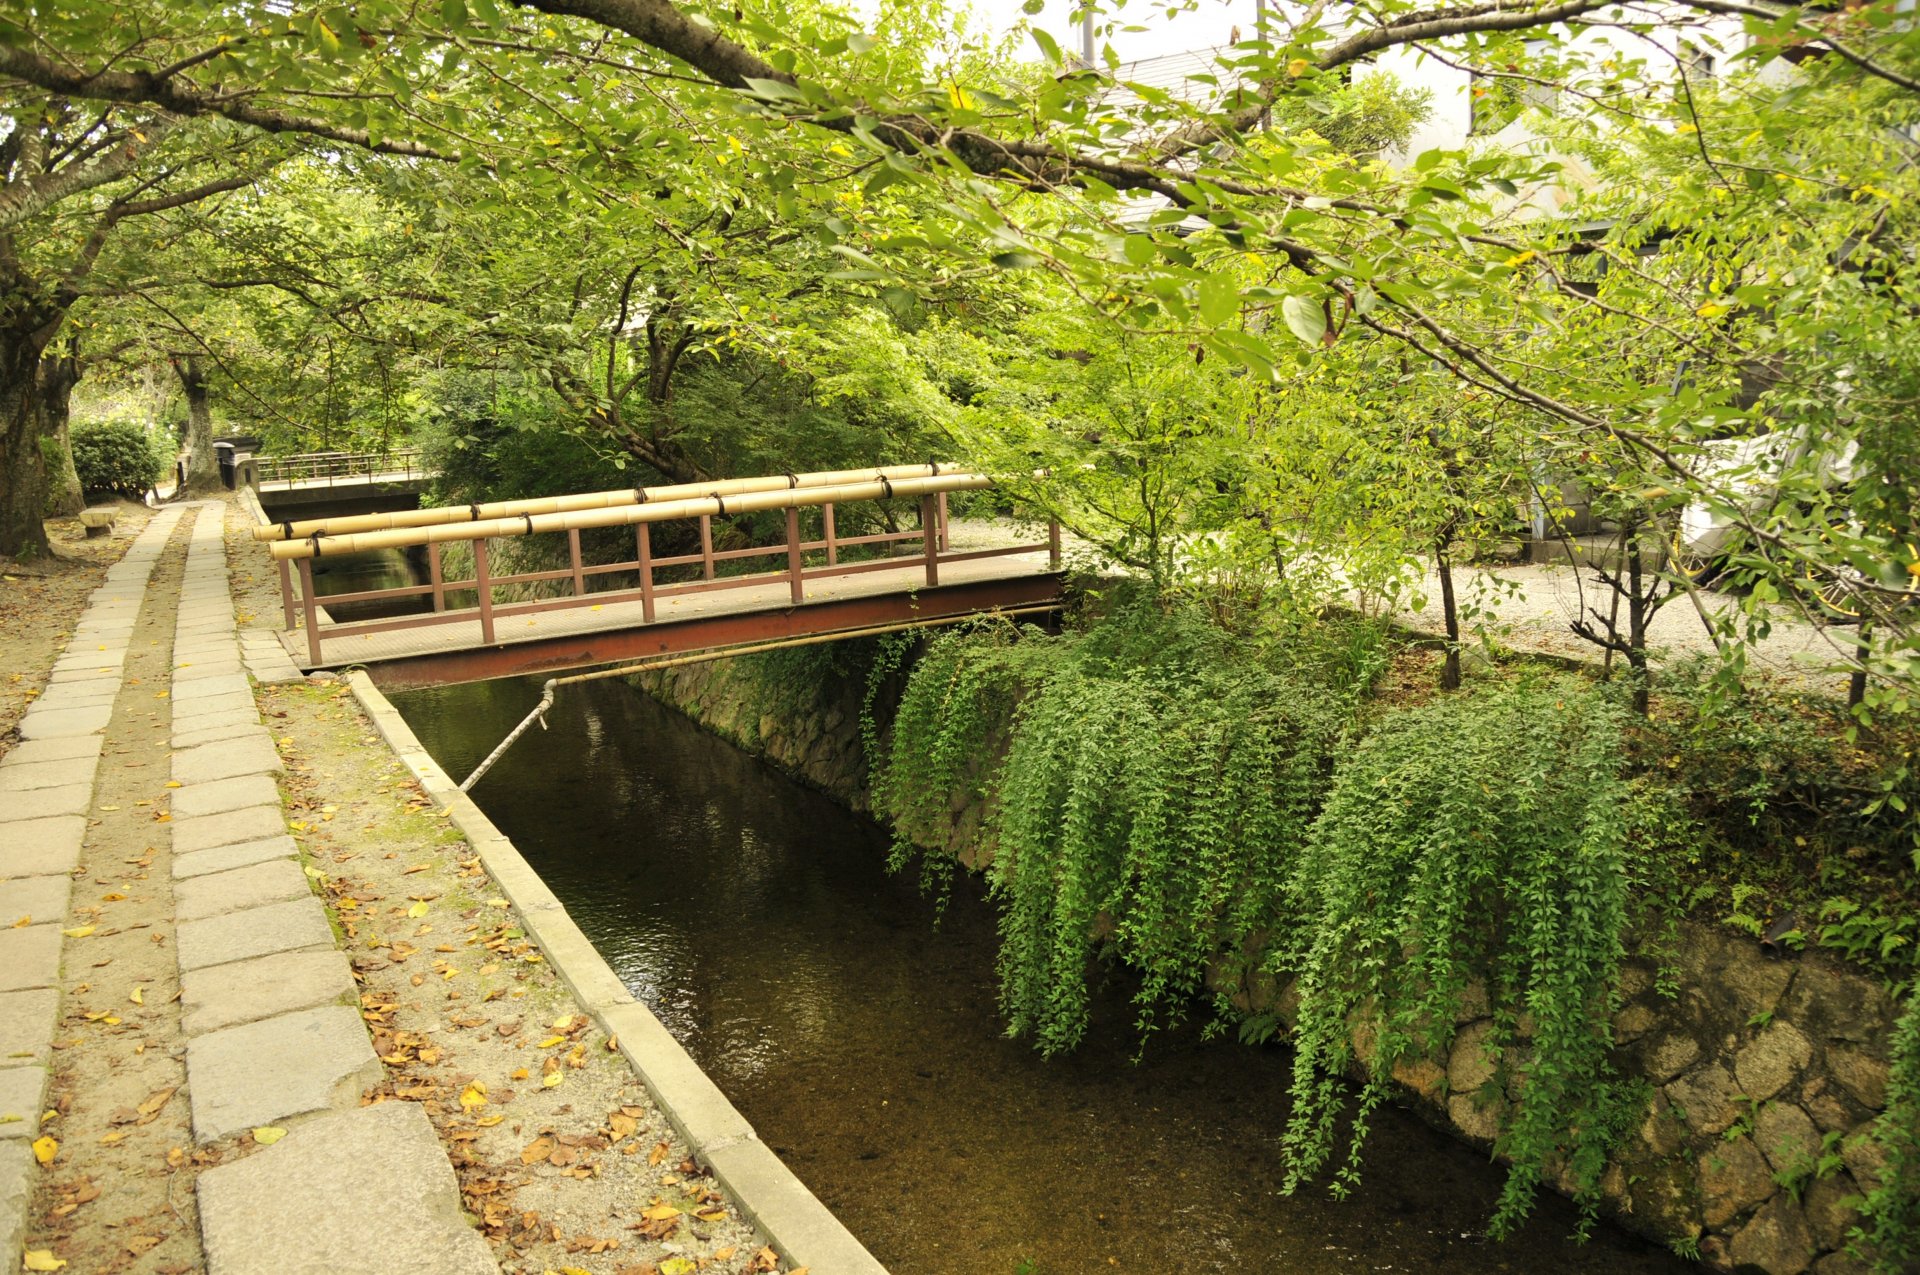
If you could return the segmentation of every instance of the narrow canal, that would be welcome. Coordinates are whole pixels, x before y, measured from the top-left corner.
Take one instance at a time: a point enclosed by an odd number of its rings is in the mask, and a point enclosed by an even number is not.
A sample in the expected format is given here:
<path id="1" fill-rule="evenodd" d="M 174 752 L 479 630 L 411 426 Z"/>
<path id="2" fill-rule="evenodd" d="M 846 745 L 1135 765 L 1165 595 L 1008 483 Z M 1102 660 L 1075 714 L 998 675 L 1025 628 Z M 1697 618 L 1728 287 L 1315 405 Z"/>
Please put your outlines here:
<path id="1" fill-rule="evenodd" d="M 993 903 L 962 881 L 940 925 L 913 882 L 885 874 L 885 834 L 625 686 L 604 682 L 564 691 L 545 734 L 535 729 L 476 788 L 479 803 L 542 875 L 633 992 L 648 1003 L 789 1165 L 896 1275 L 1068 1275 L 1075 1272 L 1670 1272 L 1687 1268 L 1664 1250 L 1608 1227 L 1576 1246 L 1571 1206 L 1546 1198 L 1521 1236 L 1500 1245 L 1478 1239 L 1502 1176 L 1484 1157 L 1394 1110 L 1378 1117 L 1359 1191 L 1338 1202 L 1319 1186 L 1287 1198 L 1277 1143 L 1288 1113 L 1286 1052 L 1201 1041 L 1196 1031 L 1155 1038 L 1138 1063 L 1123 988 L 1107 988 L 1091 1038 L 1074 1056 L 1048 1061 L 1003 1035 L 995 1003 Z M 438 688 L 394 697 L 416 733 L 452 774 L 462 777 L 538 699 L 537 680 Z"/>

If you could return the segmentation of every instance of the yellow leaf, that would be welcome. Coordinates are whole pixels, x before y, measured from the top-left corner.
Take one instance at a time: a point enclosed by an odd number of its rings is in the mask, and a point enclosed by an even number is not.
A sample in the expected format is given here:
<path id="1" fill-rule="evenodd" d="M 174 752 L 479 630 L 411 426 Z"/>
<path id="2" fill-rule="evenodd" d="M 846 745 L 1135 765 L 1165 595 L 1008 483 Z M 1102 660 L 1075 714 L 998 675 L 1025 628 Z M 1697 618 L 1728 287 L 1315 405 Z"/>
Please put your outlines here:
<path id="1" fill-rule="evenodd" d="M 503 898 L 494 898 L 486 900 L 486 906 L 498 909 L 505 909 L 509 907 L 508 901 Z"/>
<path id="2" fill-rule="evenodd" d="M 539 1048 L 549 1048 L 566 1042 L 567 1037 L 559 1035 L 555 1035 L 542 1040 L 539 1044 Z"/>
<path id="3" fill-rule="evenodd" d="M 31 1144 L 35 1158 L 41 1165 L 50 1164 L 58 1154 L 60 1143 L 50 1135 L 43 1135 Z"/>
<path id="4" fill-rule="evenodd" d="M 573 1016 L 569 1015 L 563 1015 L 554 1021 L 551 1026 L 553 1030 L 562 1032 L 570 1030 L 574 1021 Z"/>
<path id="5" fill-rule="evenodd" d="M 56 1258 L 50 1250 L 28 1250 L 23 1256 L 23 1268 L 31 1272 L 52 1272 L 60 1270 L 67 1265 L 66 1261 Z"/>
<path id="6" fill-rule="evenodd" d="M 1700 317 L 1711 318 L 1727 313 L 1729 307 L 1723 303 L 1709 302 L 1703 304 L 1697 308 L 1696 312 Z"/>
<path id="7" fill-rule="evenodd" d="M 662 1262 L 659 1268 L 661 1275 L 693 1275 L 697 1268 L 691 1260 L 680 1257 L 672 1257 Z"/>
<path id="8" fill-rule="evenodd" d="M 169 781 L 164 785 L 168 788 L 177 788 L 182 787 L 182 783 L 179 781 Z"/>
<path id="9" fill-rule="evenodd" d="M 543 1076 L 543 1087 L 550 1088 L 556 1087 L 563 1082 L 563 1073 L 557 1071 Z"/>
<path id="10" fill-rule="evenodd" d="M 94 932 L 96 927 L 92 925 L 86 925 L 78 927 L 63 929 L 62 933 L 67 937 L 76 939 L 88 937 Z"/>
<path id="11" fill-rule="evenodd" d="M 130 1002 L 139 1005 L 144 1005 L 143 987 L 136 986 L 129 995 Z"/>
<path id="12" fill-rule="evenodd" d="M 429 905 L 425 902 L 417 902 L 408 909 L 407 915 L 412 918 L 418 919 L 426 916 L 429 911 Z"/>
<path id="13" fill-rule="evenodd" d="M 501 1123 L 505 1118 L 503 1114 L 495 1114 L 477 1118 L 475 1123 L 481 1127 L 492 1127 Z"/>
<path id="14" fill-rule="evenodd" d="M 463 1109 L 470 1110 L 487 1105 L 486 1086 L 481 1081 L 473 1081 L 466 1086 L 459 1098 L 460 1104 Z"/>
<path id="15" fill-rule="evenodd" d="M 286 1133 L 285 1129 L 277 1127 L 257 1127 L 252 1130 L 252 1136 L 255 1142 L 261 1145 L 270 1146 L 282 1139 Z"/>
<path id="16" fill-rule="evenodd" d="M 646 1209 L 642 1214 L 645 1219 L 651 1221 L 659 1221 L 668 1220 L 680 1216 L 680 1210 L 673 1206 L 661 1204 Z"/>

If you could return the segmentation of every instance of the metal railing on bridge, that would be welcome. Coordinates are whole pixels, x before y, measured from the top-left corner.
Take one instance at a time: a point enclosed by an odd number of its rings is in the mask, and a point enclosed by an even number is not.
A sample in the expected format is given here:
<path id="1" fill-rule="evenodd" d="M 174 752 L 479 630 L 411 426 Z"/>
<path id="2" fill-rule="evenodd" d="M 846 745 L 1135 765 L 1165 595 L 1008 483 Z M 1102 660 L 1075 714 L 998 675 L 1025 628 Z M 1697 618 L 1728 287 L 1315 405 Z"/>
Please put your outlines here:
<path id="1" fill-rule="evenodd" d="M 1051 520 L 1045 544 L 1026 544 L 953 552 L 947 542 L 949 492 L 991 488 L 994 480 L 982 474 L 933 463 L 645 488 L 327 519 L 263 524 L 254 529 L 255 539 L 268 541 L 279 570 L 286 630 L 304 622 L 311 663 L 321 664 L 323 640 L 479 620 L 482 643 L 492 645 L 500 618 L 638 600 L 643 624 L 655 622 L 657 602 L 689 594 L 788 582 L 791 603 L 804 602 L 806 581 L 869 572 L 921 568 L 927 587 L 938 586 L 944 564 L 1046 551 L 1050 571 L 1061 566 L 1061 527 Z M 312 570 L 315 559 L 374 550 L 425 548 L 430 583 L 327 595 L 327 605 L 430 598 L 431 612 L 349 623 L 323 623 Z M 568 565 L 555 569 L 494 574 L 492 545 L 500 539 L 564 534 Z M 917 500 L 918 527 L 846 537 L 837 534 L 836 508 L 842 504 Z M 785 511 L 785 535 L 775 544 L 715 550 L 713 519 L 764 511 Z M 582 556 L 582 531 L 624 526 L 634 528 L 634 558 L 588 565 Z M 699 552 L 654 556 L 652 526 L 667 521 L 697 522 Z M 564 596 L 496 603 L 495 591 L 503 586 L 567 581 Z M 472 576 L 446 579 L 440 546 L 450 542 L 471 546 Z M 720 564 L 784 555 L 784 570 L 719 575 Z M 588 580 L 619 572 L 635 576 L 635 588 L 589 591 Z M 659 584 L 656 570 L 698 565 L 699 579 Z M 800 514 L 806 508 L 820 509 L 818 537 L 803 538 Z M 888 556 L 843 562 L 844 551 L 883 548 Z M 449 608 L 449 593 L 473 592 L 473 607 Z M 899 550 L 916 541 L 919 551 L 902 557 Z"/>
<path id="2" fill-rule="evenodd" d="M 341 482 L 383 478 L 396 481 L 409 481 L 430 476 L 430 471 L 422 465 L 422 455 L 419 449 L 397 449 L 392 451 L 347 453 L 327 452 L 282 456 L 255 455 L 253 459 L 260 483 L 313 484 L 331 485 Z"/>

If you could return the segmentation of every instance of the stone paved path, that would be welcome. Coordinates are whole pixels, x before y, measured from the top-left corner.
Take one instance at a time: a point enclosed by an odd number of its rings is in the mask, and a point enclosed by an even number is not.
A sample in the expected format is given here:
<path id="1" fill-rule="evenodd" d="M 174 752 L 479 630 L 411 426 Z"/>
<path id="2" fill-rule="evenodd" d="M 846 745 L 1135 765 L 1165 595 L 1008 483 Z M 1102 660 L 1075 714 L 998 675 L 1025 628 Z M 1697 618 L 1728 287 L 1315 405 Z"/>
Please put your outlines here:
<path id="1" fill-rule="evenodd" d="M 192 526 L 170 662 L 171 893 L 193 1138 L 205 1146 L 281 1127 L 285 1138 L 201 1174 L 196 1190 L 206 1270 L 213 1272 L 478 1272 L 498 1270 L 485 1241 L 462 1217 L 452 1169 L 430 1122 L 418 1108 L 394 1103 L 362 1108 L 359 1097 L 382 1076 L 355 1000 L 351 973 L 297 859 L 274 779 L 282 760 L 255 706 L 251 682 L 299 679 L 275 640 L 238 634 L 227 577 L 223 504 L 171 506 L 153 519 L 96 592 L 40 697 L 21 723 L 22 743 L 0 761 L 0 1271 L 20 1269 L 41 1168 L 35 1155 L 62 1005 L 63 967 L 81 960 L 62 930 L 90 822 L 121 807 L 96 804 L 103 741 L 128 685 L 127 649 L 156 561 L 184 522 Z"/>

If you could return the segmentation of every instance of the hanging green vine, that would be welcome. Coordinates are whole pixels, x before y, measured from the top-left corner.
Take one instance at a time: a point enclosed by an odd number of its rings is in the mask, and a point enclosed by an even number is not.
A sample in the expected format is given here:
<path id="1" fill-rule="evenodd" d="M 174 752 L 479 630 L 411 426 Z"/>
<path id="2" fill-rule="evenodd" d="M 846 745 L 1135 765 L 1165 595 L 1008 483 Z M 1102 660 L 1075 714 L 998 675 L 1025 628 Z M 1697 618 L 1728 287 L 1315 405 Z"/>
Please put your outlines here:
<path id="1" fill-rule="evenodd" d="M 1867 1194 L 1864 1211 L 1865 1224 L 1853 1237 L 1867 1252 L 1876 1275 L 1899 1275 L 1920 1253 L 1920 991 L 1909 991 L 1906 1005 L 1893 1033 L 1886 1106 L 1875 1124 L 1874 1136 L 1885 1159 L 1879 1185 Z"/>
<path id="2" fill-rule="evenodd" d="M 1499 1149 L 1513 1165 L 1490 1228 L 1502 1235 L 1525 1215 L 1548 1163 L 1562 1161 L 1583 1202 L 1591 1208 L 1609 1144 L 1637 1108 L 1631 1088 L 1613 1077 L 1607 1058 L 1628 898 L 1627 803 L 1618 712 L 1599 695 L 1564 680 L 1486 690 L 1396 714 L 1345 758 L 1292 881 L 1299 941 L 1275 951 L 1273 965 L 1299 974 L 1300 1008 L 1295 1028 L 1294 1109 L 1285 1138 L 1294 1187 L 1321 1171 L 1333 1155 L 1358 1033 L 1371 1038 L 1369 1063 L 1336 1192 L 1353 1185 L 1370 1114 L 1389 1095 L 1395 1063 L 1445 1055 L 1469 981 L 1485 976 L 1492 1018 L 1490 1045 L 1499 1069 L 1486 1097 L 1501 1105 Z"/>

